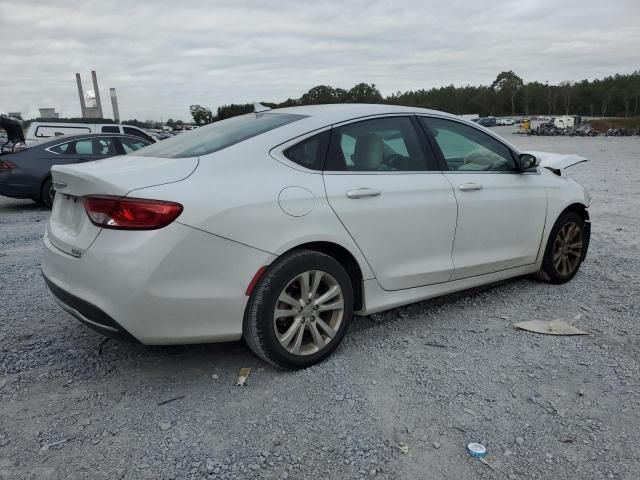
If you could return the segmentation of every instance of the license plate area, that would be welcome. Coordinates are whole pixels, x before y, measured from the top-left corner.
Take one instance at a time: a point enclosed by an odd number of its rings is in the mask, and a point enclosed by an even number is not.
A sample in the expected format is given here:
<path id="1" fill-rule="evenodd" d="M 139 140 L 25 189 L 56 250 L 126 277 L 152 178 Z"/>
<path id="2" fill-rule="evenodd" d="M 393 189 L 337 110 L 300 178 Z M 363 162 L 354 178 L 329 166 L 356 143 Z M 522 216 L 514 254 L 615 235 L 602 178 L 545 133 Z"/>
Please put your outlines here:
<path id="1" fill-rule="evenodd" d="M 79 258 L 91 244 L 100 231 L 100 228 L 92 224 L 85 211 L 82 197 L 78 197 L 58 192 L 55 198 L 52 214 L 47 229 L 49 239 L 52 244 L 61 250 Z"/>

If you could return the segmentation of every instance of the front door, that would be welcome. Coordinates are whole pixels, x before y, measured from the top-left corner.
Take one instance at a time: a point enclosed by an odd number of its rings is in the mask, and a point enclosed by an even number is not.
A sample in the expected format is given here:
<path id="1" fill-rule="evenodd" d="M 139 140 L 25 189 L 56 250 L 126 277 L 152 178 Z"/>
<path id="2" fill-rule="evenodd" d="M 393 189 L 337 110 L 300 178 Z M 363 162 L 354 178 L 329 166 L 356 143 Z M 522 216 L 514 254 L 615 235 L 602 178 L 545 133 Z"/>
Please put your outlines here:
<path id="1" fill-rule="evenodd" d="M 415 121 L 411 116 L 391 116 L 360 121 L 339 126 L 332 130 L 330 147 L 323 177 L 329 203 L 364 255 L 382 288 L 386 290 L 397 290 L 448 281 L 453 271 L 451 251 L 455 231 L 457 208 L 452 187 L 438 168 L 432 153 L 420 142 Z"/>
<path id="2" fill-rule="evenodd" d="M 547 203 L 546 192 L 538 173 L 522 173 L 517 170 L 514 155 L 510 148 L 480 129 L 457 121 L 432 117 L 420 117 L 420 120 L 430 133 L 440 151 L 446 177 L 453 187 L 458 203 L 458 221 L 452 255 L 455 268 L 452 280 L 485 274 L 535 263 L 540 246 L 546 217 Z"/>

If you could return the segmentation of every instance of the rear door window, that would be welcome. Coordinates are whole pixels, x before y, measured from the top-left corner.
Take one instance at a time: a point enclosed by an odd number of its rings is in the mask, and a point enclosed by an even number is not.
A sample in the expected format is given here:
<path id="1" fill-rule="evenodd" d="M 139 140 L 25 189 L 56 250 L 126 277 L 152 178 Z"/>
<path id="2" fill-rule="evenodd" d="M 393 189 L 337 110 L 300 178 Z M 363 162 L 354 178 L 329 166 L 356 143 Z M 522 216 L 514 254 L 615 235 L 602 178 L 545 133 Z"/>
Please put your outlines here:
<path id="1" fill-rule="evenodd" d="M 119 127 L 117 126 L 103 126 L 101 130 L 104 133 L 120 133 Z"/>
<path id="2" fill-rule="evenodd" d="M 394 116 L 360 121 L 333 128 L 331 136 L 331 145 L 325 169 L 331 171 L 371 171 L 386 172 L 409 171 L 423 171 L 428 170 L 428 164 L 434 164 L 434 158 L 427 159 L 422 143 L 410 117 L 406 116 Z"/>
<path id="3" fill-rule="evenodd" d="M 79 155 L 94 155 L 93 142 L 91 139 L 84 139 L 82 140 L 78 140 L 75 142 L 75 153 Z"/>

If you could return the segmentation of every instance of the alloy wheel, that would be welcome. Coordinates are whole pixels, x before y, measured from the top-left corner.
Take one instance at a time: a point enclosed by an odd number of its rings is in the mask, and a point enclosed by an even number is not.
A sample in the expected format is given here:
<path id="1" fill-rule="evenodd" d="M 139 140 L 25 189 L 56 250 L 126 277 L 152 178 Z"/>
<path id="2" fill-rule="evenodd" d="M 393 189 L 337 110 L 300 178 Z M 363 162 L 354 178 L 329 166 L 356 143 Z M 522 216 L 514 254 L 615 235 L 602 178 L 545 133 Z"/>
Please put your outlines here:
<path id="1" fill-rule="evenodd" d="M 342 322 L 344 314 L 344 298 L 342 290 L 339 284 L 333 276 L 326 272 L 315 270 L 311 270 L 300 274 L 293 278 L 285 287 L 280 294 L 276 303 L 273 318 L 273 323 L 276 336 L 281 346 L 288 352 L 295 355 L 307 355 L 316 353 L 326 347 L 336 335 Z"/>
<path id="2" fill-rule="evenodd" d="M 582 233 L 582 228 L 574 222 L 568 222 L 559 229 L 554 243 L 553 256 L 553 261 L 555 269 L 563 276 L 567 276 L 571 274 L 578 268 L 582 254 L 583 242 Z"/>

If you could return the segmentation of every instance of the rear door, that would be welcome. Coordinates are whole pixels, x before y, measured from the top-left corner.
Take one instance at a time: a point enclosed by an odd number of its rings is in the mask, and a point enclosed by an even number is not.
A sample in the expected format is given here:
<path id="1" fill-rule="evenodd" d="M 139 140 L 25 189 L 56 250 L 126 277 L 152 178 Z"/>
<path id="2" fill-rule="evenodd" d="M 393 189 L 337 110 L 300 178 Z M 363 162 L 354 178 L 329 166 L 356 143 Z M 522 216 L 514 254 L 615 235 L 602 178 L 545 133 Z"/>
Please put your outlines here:
<path id="1" fill-rule="evenodd" d="M 435 145 L 446 177 L 453 187 L 458 203 L 458 220 L 452 255 L 455 268 L 452 280 L 490 273 L 535 263 L 540 245 L 546 217 L 547 201 L 546 192 L 538 173 L 521 173 L 516 169 L 515 156 L 509 147 L 480 129 L 455 120 L 420 116 L 420 120 Z"/>
<path id="2" fill-rule="evenodd" d="M 431 150 L 424 147 L 414 116 L 387 116 L 368 119 L 336 126 L 332 130 L 330 147 L 323 175 L 328 201 L 335 212 L 364 255 L 384 290 L 398 290 L 447 281 L 453 272 L 451 252 L 455 229 L 457 209 L 452 187 L 438 168 Z"/>

